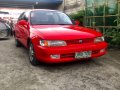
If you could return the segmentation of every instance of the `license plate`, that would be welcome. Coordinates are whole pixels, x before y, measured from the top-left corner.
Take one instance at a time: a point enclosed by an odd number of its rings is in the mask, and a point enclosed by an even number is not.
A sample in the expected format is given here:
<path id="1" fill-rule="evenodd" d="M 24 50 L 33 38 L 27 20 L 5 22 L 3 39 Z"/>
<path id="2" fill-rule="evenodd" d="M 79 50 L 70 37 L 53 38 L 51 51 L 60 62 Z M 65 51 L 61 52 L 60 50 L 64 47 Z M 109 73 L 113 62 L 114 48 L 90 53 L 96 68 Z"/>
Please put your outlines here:
<path id="1" fill-rule="evenodd" d="M 85 51 L 83 52 L 76 52 L 75 54 L 75 58 L 78 59 L 83 58 L 87 58 L 91 57 L 92 51 Z"/>

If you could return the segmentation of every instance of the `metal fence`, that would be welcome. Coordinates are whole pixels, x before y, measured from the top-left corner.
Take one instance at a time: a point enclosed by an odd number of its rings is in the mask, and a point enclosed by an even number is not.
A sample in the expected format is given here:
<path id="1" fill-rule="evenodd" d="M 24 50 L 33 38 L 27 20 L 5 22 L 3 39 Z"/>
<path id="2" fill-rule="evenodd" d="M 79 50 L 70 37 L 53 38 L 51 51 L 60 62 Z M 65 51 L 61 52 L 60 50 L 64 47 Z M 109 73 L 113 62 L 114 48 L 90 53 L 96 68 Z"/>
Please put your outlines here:
<path id="1" fill-rule="evenodd" d="M 107 30 L 111 29 L 115 28 L 114 29 L 118 30 L 119 23 L 120 19 L 120 9 L 119 11 L 120 7 L 120 0 L 86 0 L 86 4 L 85 15 L 85 26 L 88 27 L 100 30 L 104 33 L 106 33 Z"/>

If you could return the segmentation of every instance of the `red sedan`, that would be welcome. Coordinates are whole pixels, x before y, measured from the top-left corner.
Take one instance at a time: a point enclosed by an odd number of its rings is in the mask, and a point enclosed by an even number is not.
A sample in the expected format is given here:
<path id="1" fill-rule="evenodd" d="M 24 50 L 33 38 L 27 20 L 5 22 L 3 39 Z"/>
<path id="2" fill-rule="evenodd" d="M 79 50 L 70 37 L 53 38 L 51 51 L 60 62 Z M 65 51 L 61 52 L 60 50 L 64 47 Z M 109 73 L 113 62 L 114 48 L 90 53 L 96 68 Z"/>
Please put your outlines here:
<path id="1" fill-rule="evenodd" d="M 80 26 L 79 26 L 72 21 L 70 19 L 67 15 L 61 12 L 53 10 L 47 10 L 42 9 L 38 10 L 33 10 L 25 12 L 23 12 L 20 16 L 16 25 L 15 24 L 14 32 L 16 44 L 16 46 L 24 45 L 25 47 L 29 49 L 29 59 L 32 65 L 37 65 L 39 61 L 41 61 L 47 63 L 57 63 L 75 61 L 85 59 L 93 58 L 101 56 L 105 54 L 106 52 L 107 44 L 104 40 L 104 38 L 102 34 L 101 33 L 91 29 Z"/>

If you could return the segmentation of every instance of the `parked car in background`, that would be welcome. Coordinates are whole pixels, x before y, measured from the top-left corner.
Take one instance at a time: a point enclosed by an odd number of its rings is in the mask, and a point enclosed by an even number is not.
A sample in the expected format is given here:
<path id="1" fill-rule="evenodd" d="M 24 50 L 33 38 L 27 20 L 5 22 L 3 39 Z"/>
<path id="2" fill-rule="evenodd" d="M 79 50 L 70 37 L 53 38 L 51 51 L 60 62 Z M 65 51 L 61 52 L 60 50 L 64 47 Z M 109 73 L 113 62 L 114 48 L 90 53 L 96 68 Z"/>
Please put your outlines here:
<path id="1" fill-rule="evenodd" d="M 38 10 L 33 10 L 25 12 L 23 12 L 20 16 L 16 25 L 15 24 L 14 32 L 16 44 L 16 46 L 24 45 L 25 47 L 29 49 L 29 59 L 32 65 L 37 65 L 39 60 L 40 61 L 47 63 L 55 63 L 68 62 L 75 61 L 92 58 L 99 57 L 105 54 L 106 54 L 107 43 L 104 40 L 104 38 L 102 34 L 101 33 L 91 29 L 80 26 L 77 25 L 79 24 L 74 24 L 67 15 L 61 12 L 53 10 L 47 10 L 42 9 Z"/>
<path id="2" fill-rule="evenodd" d="M 10 26 L 2 19 L 0 19 L 0 39 L 8 39 L 10 34 Z"/>

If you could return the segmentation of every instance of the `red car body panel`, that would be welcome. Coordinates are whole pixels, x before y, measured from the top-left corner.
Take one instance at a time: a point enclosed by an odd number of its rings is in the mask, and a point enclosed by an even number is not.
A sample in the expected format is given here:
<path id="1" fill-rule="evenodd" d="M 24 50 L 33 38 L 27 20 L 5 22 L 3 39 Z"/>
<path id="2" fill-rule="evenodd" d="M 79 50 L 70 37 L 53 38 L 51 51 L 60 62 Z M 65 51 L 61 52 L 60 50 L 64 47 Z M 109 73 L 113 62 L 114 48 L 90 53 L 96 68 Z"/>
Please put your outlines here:
<path id="1" fill-rule="evenodd" d="M 102 34 L 94 30 L 87 28 L 76 25 L 31 25 L 29 20 L 28 23 L 22 21 L 22 23 L 18 22 L 15 26 L 15 30 L 14 28 L 15 34 L 15 38 L 17 38 L 27 49 L 28 47 L 28 38 L 31 41 L 34 47 L 35 53 L 36 58 L 40 61 L 48 63 L 55 63 L 66 62 L 75 61 L 75 53 L 78 52 L 88 51 L 92 51 L 92 55 L 91 58 L 95 58 L 103 55 L 106 54 L 106 50 L 107 46 L 108 46 L 106 42 L 94 43 L 94 39 L 97 37 L 103 36 L 102 35 Z M 67 46 L 49 47 L 40 46 L 39 42 L 41 39 L 44 40 L 63 40 L 67 42 Z M 60 59 L 53 59 L 49 56 L 55 54 L 60 54 Z M 85 43 L 74 43 L 78 40 L 84 40 Z M 104 49 L 104 50 L 102 53 L 101 50 Z M 81 60 L 80 58 L 79 60 Z"/>
<path id="2" fill-rule="evenodd" d="M 35 31 L 38 35 L 38 36 L 42 37 L 40 36 L 44 37 L 45 40 L 56 40 L 54 39 L 59 40 L 68 40 L 72 39 L 70 40 L 75 39 L 79 39 L 90 38 L 94 38 L 100 36 L 102 36 L 102 34 L 97 32 L 93 30 L 88 29 L 88 28 L 76 26 L 77 25 L 72 26 L 74 25 L 70 26 L 72 25 L 67 26 L 69 25 L 65 26 L 59 25 L 35 25 L 37 26 L 32 26 L 32 31 L 30 32 L 34 32 Z"/>
<path id="3" fill-rule="evenodd" d="M 66 62 L 75 61 L 78 59 L 75 59 L 75 52 L 91 51 L 92 51 L 92 57 L 90 58 L 95 58 L 103 55 L 106 54 L 106 49 L 104 52 L 100 52 L 101 49 L 103 48 L 107 48 L 107 44 L 104 42 L 101 43 L 95 44 L 89 44 L 85 45 L 87 44 L 79 45 L 75 45 L 64 47 L 58 47 L 60 48 L 56 47 L 55 48 L 49 47 L 42 47 L 38 45 L 39 46 L 35 46 L 36 55 L 37 59 L 47 63 L 53 63 Z M 59 59 L 51 59 L 50 56 L 51 55 L 53 54 L 60 54 L 61 56 L 61 58 Z M 79 59 L 79 60 L 83 60 L 84 58 L 83 59 Z"/>

